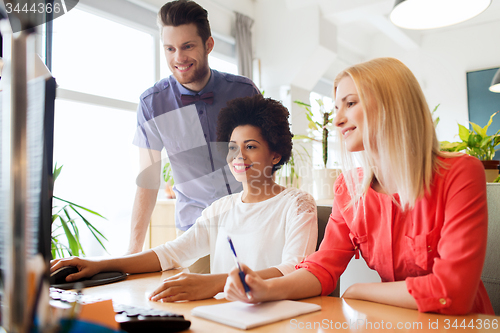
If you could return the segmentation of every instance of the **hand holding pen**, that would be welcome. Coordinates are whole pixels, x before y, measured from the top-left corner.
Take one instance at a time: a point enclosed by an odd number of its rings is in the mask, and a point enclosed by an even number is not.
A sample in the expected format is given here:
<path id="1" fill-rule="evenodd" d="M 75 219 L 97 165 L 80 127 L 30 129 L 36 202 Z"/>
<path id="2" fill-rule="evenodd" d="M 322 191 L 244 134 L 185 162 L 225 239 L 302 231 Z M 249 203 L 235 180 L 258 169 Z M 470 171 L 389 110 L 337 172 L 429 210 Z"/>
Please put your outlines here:
<path id="1" fill-rule="evenodd" d="M 234 257 L 235 263 L 239 271 L 239 276 L 244 288 L 247 298 L 249 299 L 251 298 L 249 292 L 250 294 L 250 289 L 246 282 L 245 281 L 245 274 L 242 269 L 237 257 L 236 252 L 233 245 L 231 238 L 228 236 L 227 238 L 232 252 L 234 255 Z"/>

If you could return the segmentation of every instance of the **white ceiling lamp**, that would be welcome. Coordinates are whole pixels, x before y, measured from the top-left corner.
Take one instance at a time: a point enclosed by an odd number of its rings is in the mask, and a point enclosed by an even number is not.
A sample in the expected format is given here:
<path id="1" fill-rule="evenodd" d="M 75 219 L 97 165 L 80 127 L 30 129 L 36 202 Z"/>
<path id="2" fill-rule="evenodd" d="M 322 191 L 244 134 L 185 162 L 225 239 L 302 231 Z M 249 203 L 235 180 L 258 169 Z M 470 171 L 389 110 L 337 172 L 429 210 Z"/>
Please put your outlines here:
<path id="1" fill-rule="evenodd" d="M 496 73 L 493 79 L 490 87 L 489 88 L 489 89 L 491 92 L 500 93 L 500 68 Z"/>
<path id="2" fill-rule="evenodd" d="M 413 29 L 417 30 L 438 28 L 460 23 L 476 16 L 486 10 L 491 3 L 491 0 L 396 0 L 390 16 L 391 21 L 397 26 L 407 29 Z"/>

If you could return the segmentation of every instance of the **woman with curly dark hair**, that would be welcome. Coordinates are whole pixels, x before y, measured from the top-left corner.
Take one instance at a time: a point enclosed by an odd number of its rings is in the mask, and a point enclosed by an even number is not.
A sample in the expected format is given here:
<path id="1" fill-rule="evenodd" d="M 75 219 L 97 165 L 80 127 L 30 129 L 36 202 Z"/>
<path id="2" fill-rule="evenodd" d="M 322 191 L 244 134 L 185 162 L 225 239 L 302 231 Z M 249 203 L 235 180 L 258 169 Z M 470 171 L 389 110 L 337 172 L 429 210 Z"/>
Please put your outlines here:
<path id="1" fill-rule="evenodd" d="M 253 269 L 264 279 L 282 276 L 294 271 L 294 267 L 315 250 L 317 239 L 317 227 L 316 206 L 312 196 L 298 189 L 282 187 L 273 180 L 274 172 L 290 158 L 292 147 L 292 135 L 289 128 L 287 109 L 277 101 L 257 95 L 252 97 L 239 98 L 229 102 L 219 113 L 217 135 L 222 144 L 228 147 L 227 158 L 230 170 L 243 186 L 243 191 L 222 198 L 214 202 L 202 212 L 195 225 L 175 240 L 141 253 L 113 259 L 97 260 L 86 260 L 78 258 L 62 259 L 52 263 L 51 272 L 63 266 L 77 266 L 80 272 L 68 276 L 67 281 L 72 281 L 91 276 L 101 271 L 121 271 L 129 273 L 151 272 L 189 266 L 189 262 L 210 254 L 211 274 L 199 274 L 181 273 L 163 281 L 149 298 L 155 301 L 166 301 L 191 300 L 209 298 L 223 291 L 228 272 L 234 267 L 234 259 L 226 237 L 231 236 L 240 260 Z"/>
<path id="2" fill-rule="evenodd" d="M 228 102 L 228 106 L 219 113 L 217 132 L 218 142 L 229 142 L 228 162 L 234 177 L 244 185 L 244 202 L 260 201 L 272 197 L 282 191 L 283 187 L 274 182 L 272 174 L 290 159 L 292 148 L 292 135 L 288 123 L 288 111 L 280 102 L 259 95 L 249 98 L 239 98 Z M 249 160 L 257 149 L 259 154 L 265 149 L 266 155 L 270 160 L 262 161 Z M 250 138 L 251 142 L 247 145 L 238 145 L 238 137 Z M 235 136 L 234 141 L 231 136 Z"/>

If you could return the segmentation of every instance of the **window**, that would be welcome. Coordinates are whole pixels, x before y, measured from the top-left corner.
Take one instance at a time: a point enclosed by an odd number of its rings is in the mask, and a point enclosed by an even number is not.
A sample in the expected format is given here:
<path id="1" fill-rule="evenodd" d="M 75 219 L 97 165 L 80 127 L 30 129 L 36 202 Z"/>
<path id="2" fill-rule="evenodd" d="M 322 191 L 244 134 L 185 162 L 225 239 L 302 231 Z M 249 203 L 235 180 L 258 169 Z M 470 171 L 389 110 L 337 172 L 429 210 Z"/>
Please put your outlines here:
<path id="1" fill-rule="evenodd" d="M 140 94 L 155 82 L 155 36 L 85 11 L 75 9 L 53 21 L 53 74 L 59 86 L 55 108 L 54 161 L 64 166 L 62 172 L 55 185 L 54 194 L 95 211 L 106 217 L 108 221 L 88 216 L 90 222 L 95 224 L 110 241 L 105 244 L 112 255 L 124 253 L 128 244 L 130 219 L 135 190 L 135 178 L 138 172 L 137 149 L 131 144 L 136 126 L 136 116 L 135 112 Z M 83 226 L 81 239 L 88 255 L 102 255 L 102 250 Z"/>
<path id="2" fill-rule="evenodd" d="M 53 21 L 53 62 L 52 71 L 57 80 L 59 86 L 65 89 L 137 103 L 138 98 L 143 91 L 151 86 L 155 79 L 154 64 L 154 48 L 155 36 L 126 26 L 81 10 L 75 9 Z"/>
<path id="3" fill-rule="evenodd" d="M 322 123 L 323 121 L 320 111 L 320 107 L 317 100 L 321 100 L 323 102 L 325 110 L 333 110 L 334 106 L 334 100 L 331 98 L 312 91 L 310 94 L 310 102 L 314 116 L 314 120 Z M 340 163 L 340 157 L 337 153 L 334 146 L 337 138 L 332 125 L 332 128 L 329 133 L 328 142 L 328 157 L 327 168 L 337 168 Z M 312 157 L 313 167 L 322 168 L 323 166 L 322 140 L 322 132 L 318 131 L 314 131 L 313 134 L 318 141 L 314 141 L 312 147 Z"/>

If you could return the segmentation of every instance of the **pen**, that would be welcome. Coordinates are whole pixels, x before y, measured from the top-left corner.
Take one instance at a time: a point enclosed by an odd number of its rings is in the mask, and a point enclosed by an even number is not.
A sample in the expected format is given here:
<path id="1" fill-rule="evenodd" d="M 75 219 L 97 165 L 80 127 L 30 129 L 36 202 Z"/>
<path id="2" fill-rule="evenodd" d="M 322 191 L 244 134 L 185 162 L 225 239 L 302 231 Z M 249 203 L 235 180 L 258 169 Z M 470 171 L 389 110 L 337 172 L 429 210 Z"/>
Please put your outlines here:
<path id="1" fill-rule="evenodd" d="M 234 255 L 235 263 L 239 270 L 239 276 L 244 288 L 247 298 L 250 299 L 250 294 L 249 296 L 250 289 L 248 285 L 246 284 L 245 279 L 245 274 L 242 270 L 237 257 L 236 252 L 233 245 L 231 238 L 228 236 L 227 238 L 232 252 Z"/>

